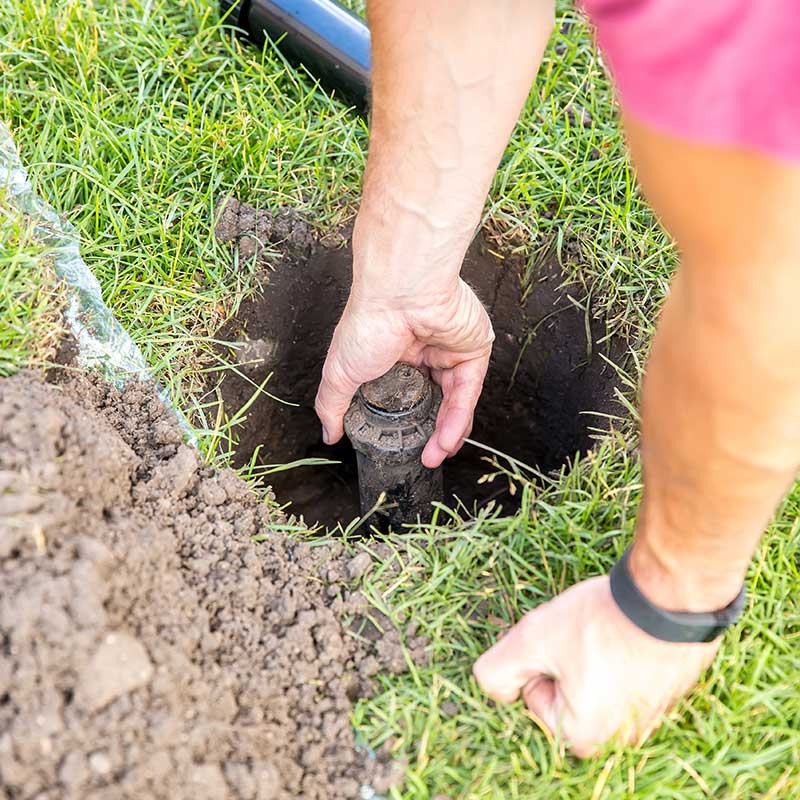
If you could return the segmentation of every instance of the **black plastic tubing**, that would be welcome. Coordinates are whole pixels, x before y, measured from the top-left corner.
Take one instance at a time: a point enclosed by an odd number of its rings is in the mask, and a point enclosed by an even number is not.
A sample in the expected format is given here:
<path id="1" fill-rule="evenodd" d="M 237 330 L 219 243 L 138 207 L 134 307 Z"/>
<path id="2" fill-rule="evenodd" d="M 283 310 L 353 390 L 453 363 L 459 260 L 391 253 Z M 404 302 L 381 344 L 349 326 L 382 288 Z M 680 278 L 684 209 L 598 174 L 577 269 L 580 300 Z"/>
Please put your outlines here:
<path id="1" fill-rule="evenodd" d="M 369 99 L 371 58 L 369 28 L 362 19 L 334 0 L 220 0 L 221 11 L 227 22 L 236 27 L 256 46 L 262 47 L 267 39 L 274 43 L 291 61 L 302 64 L 329 89 L 337 92 L 362 111 L 366 111 Z"/>

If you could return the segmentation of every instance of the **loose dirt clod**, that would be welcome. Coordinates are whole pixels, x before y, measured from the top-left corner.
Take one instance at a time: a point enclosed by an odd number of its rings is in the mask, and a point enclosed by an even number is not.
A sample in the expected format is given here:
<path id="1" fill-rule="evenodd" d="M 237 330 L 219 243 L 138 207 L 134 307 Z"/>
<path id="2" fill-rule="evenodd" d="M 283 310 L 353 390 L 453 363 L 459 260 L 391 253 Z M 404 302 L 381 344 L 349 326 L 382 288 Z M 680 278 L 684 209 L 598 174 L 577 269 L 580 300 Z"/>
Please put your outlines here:
<path id="1" fill-rule="evenodd" d="M 314 240 L 311 226 L 294 210 L 286 208 L 280 209 L 275 213 L 267 209 L 259 209 L 247 204 L 242 204 L 235 197 L 224 196 L 218 201 L 215 211 L 215 235 L 221 242 L 236 242 L 240 259 L 244 260 L 249 258 L 262 256 L 268 250 L 268 245 L 280 247 L 282 251 L 296 255 L 307 255 L 314 244 Z"/>
<path id="2" fill-rule="evenodd" d="M 269 531 L 267 512 L 231 470 L 214 475 L 181 440 L 180 430 L 148 385 L 131 384 L 122 393 L 80 373 L 55 386 L 28 374 L 0 381 L 0 777 L 0 798 L 37 798 L 41 800 L 201 800 L 274 800 L 358 797 L 361 784 L 402 780 L 391 759 L 371 761 L 356 753 L 349 720 L 352 698 L 368 692 L 374 673 L 402 668 L 399 633 L 392 629 L 359 641 L 350 635 L 343 617 L 363 611 L 364 599 L 347 584 L 368 568 L 368 558 L 348 556 L 340 545 L 309 546 Z M 425 651 L 414 640 L 410 650 L 422 659 Z M 258 533 L 267 535 L 263 544 L 250 541 Z"/>

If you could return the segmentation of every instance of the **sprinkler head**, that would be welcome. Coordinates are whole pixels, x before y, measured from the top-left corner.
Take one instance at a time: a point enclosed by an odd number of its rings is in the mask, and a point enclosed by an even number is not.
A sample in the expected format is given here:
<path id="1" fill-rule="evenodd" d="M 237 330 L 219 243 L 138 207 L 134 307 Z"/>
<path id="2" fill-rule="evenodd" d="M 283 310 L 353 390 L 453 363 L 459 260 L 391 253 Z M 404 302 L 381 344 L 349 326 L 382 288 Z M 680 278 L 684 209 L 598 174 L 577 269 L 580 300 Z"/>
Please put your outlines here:
<path id="1" fill-rule="evenodd" d="M 434 430 L 436 417 L 441 400 L 441 389 L 415 367 L 400 362 L 382 376 L 363 385 L 353 400 L 344 420 L 345 431 L 357 453 L 359 490 L 362 515 L 370 514 L 384 493 L 384 500 L 375 511 L 373 523 L 383 528 L 398 528 L 403 524 L 429 520 L 432 513 L 431 503 L 443 498 L 441 467 L 433 470 L 423 467 L 421 456 L 424 447 Z"/>

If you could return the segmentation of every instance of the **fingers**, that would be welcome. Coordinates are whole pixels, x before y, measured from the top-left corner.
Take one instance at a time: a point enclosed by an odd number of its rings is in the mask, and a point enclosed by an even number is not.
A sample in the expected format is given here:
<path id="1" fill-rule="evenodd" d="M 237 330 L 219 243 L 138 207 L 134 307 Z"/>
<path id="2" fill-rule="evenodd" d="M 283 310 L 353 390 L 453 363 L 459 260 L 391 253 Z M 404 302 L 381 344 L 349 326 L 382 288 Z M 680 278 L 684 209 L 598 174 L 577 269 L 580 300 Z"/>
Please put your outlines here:
<path id="1" fill-rule="evenodd" d="M 443 400 L 435 430 L 423 452 L 422 462 L 430 468 L 438 467 L 445 458 L 456 453 L 471 430 L 474 410 L 481 391 L 488 364 L 493 335 L 488 317 L 467 286 L 456 298 L 457 304 L 442 314 L 435 308 L 411 315 L 350 300 L 336 329 L 324 367 L 315 406 L 323 427 L 323 437 L 326 443 L 336 443 L 343 434 L 343 418 L 359 385 L 383 374 L 398 360 L 403 360 L 433 372 L 443 391 Z M 448 324 L 441 330 L 442 318 Z"/>
<path id="2" fill-rule="evenodd" d="M 705 645 L 672 644 L 655 640 L 631 624 L 614 603 L 607 576 L 599 576 L 577 584 L 526 615 L 505 637 L 480 657 L 472 669 L 481 688 L 496 701 L 511 702 L 521 694 L 531 713 L 578 757 L 592 757 L 611 740 L 627 743 L 643 740 L 652 731 L 667 708 L 692 686 L 714 652 Z"/>
<path id="3" fill-rule="evenodd" d="M 358 307 L 349 301 L 336 327 L 324 365 L 315 403 L 315 409 L 323 427 L 323 439 L 326 444 L 334 444 L 344 435 L 343 419 L 357 390 L 361 384 L 383 375 L 413 343 L 413 336 L 400 319 L 391 313 Z"/>
<path id="4" fill-rule="evenodd" d="M 538 638 L 535 631 L 530 630 L 531 626 L 538 628 L 538 621 L 534 619 L 536 612 L 532 612 L 494 646 L 480 657 L 473 667 L 473 672 L 482 690 L 498 702 L 513 702 L 518 698 L 521 690 L 523 700 L 533 716 L 554 736 L 567 734 L 563 726 L 570 721 L 566 712 L 566 704 L 557 674 L 557 668 L 540 659 L 532 648 L 531 636 Z M 591 747 L 580 742 L 570 747 L 577 756 L 590 752 Z M 549 643 L 541 637 L 539 648 L 546 649 Z"/>
<path id="5" fill-rule="evenodd" d="M 348 378 L 345 371 L 339 366 L 337 353 L 332 346 L 323 368 L 322 377 L 316 397 L 315 409 L 323 428 L 323 439 L 326 444 L 333 444 L 340 440 L 344 432 L 343 427 L 343 418 L 359 386 L 358 383 Z"/>
<path id="6" fill-rule="evenodd" d="M 437 413 L 437 418 L 434 432 L 429 439 L 424 448 L 421 458 L 423 465 L 429 468 L 433 469 L 437 467 L 448 457 L 449 453 L 441 447 L 437 433 L 447 413 L 448 396 L 443 396 L 441 404 Z M 440 379 L 436 376 L 433 377 L 439 383 Z"/>
<path id="7" fill-rule="evenodd" d="M 522 693 L 525 704 L 531 713 L 554 737 L 558 737 L 564 741 L 572 754 L 580 758 L 585 758 L 595 754 L 598 750 L 598 743 L 592 732 L 597 730 L 596 726 L 589 725 L 585 716 L 580 720 L 576 720 L 573 714 L 569 713 L 560 683 L 546 676 L 540 676 L 527 683 Z"/>
<path id="8" fill-rule="evenodd" d="M 426 444 L 421 457 L 422 462 L 424 466 L 430 469 L 434 469 L 441 465 L 445 459 L 449 456 L 449 453 L 440 446 L 435 432 Z"/>
<path id="9" fill-rule="evenodd" d="M 530 711 L 554 736 L 558 730 L 560 723 L 562 701 L 557 682 L 551 678 L 541 675 L 528 682 L 522 690 L 523 700 Z"/>
<path id="10" fill-rule="evenodd" d="M 539 657 L 539 653 L 547 652 L 547 632 L 540 623 L 537 615 L 543 606 L 522 618 L 503 638 L 499 640 L 477 660 L 473 668 L 473 673 L 481 689 L 497 702 L 509 703 L 515 701 L 524 687 L 535 679 L 546 677 L 553 680 L 558 678 L 555 669 Z"/>
<path id="11" fill-rule="evenodd" d="M 521 696 L 533 716 L 554 736 L 563 737 L 573 754 L 579 757 L 585 757 L 595 752 L 597 747 L 596 727 L 592 723 L 591 703 L 583 703 L 581 720 L 577 720 L 565 696 L 564 685 L 566 679 L 559 664 L 561 643 L 558 630 L 552 627 L 559 622 L 552 614 L 553 607 L 548 602 L 528 614 L 504 637 L 478 659 L 473 668 L 473 672 L 482 690 L 498 702 L 513 702 Z"/>
<path id="12" fill-rule="evenodd" d="M 488 355 L 459 363 L 450 370 L 434 370 L 434 376 L 442 383 L 443 398 L 437 419 L 435 431 L 428 442 L 422 454 L 423 465 L 430 468 L 438 467 L 446 458 L 456 454 L 471 431 L 475 407 L 479 399 L 488 365 Z"/>

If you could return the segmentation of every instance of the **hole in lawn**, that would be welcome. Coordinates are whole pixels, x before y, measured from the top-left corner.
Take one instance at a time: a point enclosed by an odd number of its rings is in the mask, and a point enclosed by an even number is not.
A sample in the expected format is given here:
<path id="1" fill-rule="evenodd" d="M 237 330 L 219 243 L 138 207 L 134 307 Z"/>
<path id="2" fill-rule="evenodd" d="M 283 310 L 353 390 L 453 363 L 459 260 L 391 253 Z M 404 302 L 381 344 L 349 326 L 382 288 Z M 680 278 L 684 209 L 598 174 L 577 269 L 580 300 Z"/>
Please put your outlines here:
<path id="1" fill-rule="evenodd" d="M 306 523 L 345 524 L 359 514 L 355 455 L 347 442 L 325 447 L 313 405 L 324 357 L 334 327 L 347 298 L 351 260 L 350 245 L 338 248 L 319 246 L 288 248 L 273 270 L 265 275 L 263 289 L 241 305 L 237 314 L 216 335 L 223 344 L 221 355 L 243 374 L 224 370 L 220 388 L 225 414 L 231 418 L 251 397 L 255 388 L 272 372 L 266 389 L 273 395 L 297 405 L 290 407 L 262 394 L 249 407 L 245 421 L 234 429 L 239 441 L 234 460 L 239 465 L 249 462 L 259 445 L 258 462 L 275 465 L 313 457 L 341 461 L 339 465 L 305 466 L 273 474 L 269 478 L 279 502 L 291 502 L 290 511 L 305 518 Z M 594 431 L 608 427 L 603 414 L 619 414 L 622 408 L 613 396 L 619 377 L 602 355 L 613 360 L 623 352 L 622 341 L 601 342 L 606 326 L 575 304 L 560 286 L 564 278 L 554 256 L 533 269 L 529 281 L 523 282 L 521 261 L 496 254 L 481 234 L 470 247 L 461 273 L 489 309 L 497 335 L 490 367 L 475 417 L 472 438 L 545 472 L 557 469 L 577 452 L 586 453 L 594 443 Z M 495 500 L 510 514 L 520 500 L 510 494 L 506 479 L 477 483 L 490 470 L 485 452 L 467 444 L 457 456 L 445 463 L 444 477 L 447 502 L 456 496 L 470 508 Z M 244 241 L 247 256 L 253 253 L 253 239 L 239 229 L 240 257 Z M 249 208 L 247 225 L 252 225 L 253 213 Z M 229 207 L 225 213 L 236 224 Z M 236 239 L 228 233 L 219 238 Z"/>

